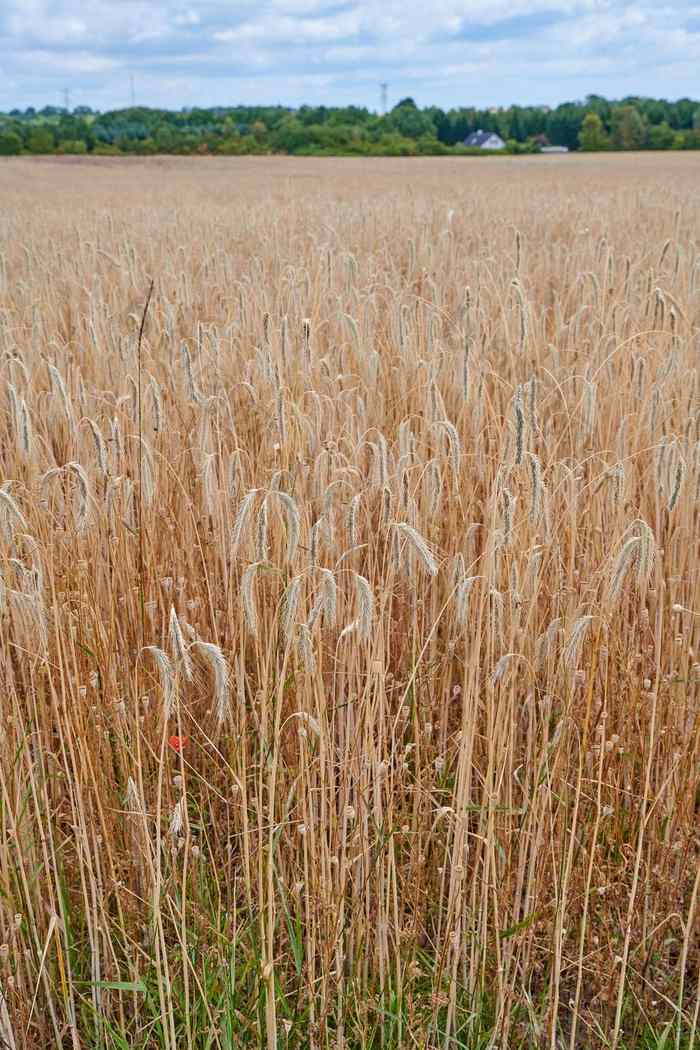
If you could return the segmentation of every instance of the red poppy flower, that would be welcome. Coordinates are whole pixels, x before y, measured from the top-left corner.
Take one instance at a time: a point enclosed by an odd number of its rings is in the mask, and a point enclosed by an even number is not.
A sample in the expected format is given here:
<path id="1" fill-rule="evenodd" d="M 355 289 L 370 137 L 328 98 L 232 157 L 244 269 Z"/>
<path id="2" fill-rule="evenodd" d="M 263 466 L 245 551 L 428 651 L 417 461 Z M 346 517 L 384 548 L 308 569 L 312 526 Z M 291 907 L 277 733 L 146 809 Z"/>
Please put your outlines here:
<path id="1" fill-rule="evenodd" d="M 188 738 L 175 735 L 169 737 L 168 744 L 175 751 L 179 753 L 188 742 Z"/>

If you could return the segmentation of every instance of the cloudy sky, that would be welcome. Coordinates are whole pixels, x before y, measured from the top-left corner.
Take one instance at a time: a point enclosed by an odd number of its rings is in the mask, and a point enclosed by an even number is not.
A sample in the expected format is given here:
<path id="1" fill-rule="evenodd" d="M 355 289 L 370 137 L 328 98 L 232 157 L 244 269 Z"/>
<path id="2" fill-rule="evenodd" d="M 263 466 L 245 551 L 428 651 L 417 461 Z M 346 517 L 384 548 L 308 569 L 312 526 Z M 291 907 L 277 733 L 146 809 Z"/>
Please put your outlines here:
<path id="1" fill-rule="evenodd" d="M 39 0 L 0 0 L 0 109 L 61 103 L 68 88 L 71 106 L 85 104 L 101 109 L 129 105 L 132 80 L 137 103 L 156 106 L 256 103 L 359 104 L 379 108 L 379 81 L 388 81 L 390 104 L 409 94 L 421 105 L 549 103 L 600 93 L 614 98 L 627 94 L 700 97 L 700 1 L 673 0 L 385 0 Z"/>

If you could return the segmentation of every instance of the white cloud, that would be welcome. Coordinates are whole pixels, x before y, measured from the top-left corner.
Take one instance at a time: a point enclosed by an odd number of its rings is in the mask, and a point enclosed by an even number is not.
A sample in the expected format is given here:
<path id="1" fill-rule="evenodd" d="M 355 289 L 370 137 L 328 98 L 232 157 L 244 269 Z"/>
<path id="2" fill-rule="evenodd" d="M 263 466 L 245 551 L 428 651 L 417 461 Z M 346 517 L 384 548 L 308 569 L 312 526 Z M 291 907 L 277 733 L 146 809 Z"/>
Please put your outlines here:
<path id="1" fill-rule="evenodd" d="M 173 20 L 173 24 L 180 26 L 194 26 L 200 24 L 200 17 L 196 12 L 190 9 L 174 15 Z"/>
<path id="2" fill-rule="evenodd" d="M 411 93 L 419 103 L 448 105 L 543 101 L 553 102 L 594 92 L 612 95 L 640 93 L 674 96 L 698 92 L 694 66 L 700 59 L 700 5 L 679 0 L 656 7 L 651 0 L 485 0 L 432 0 L 429 9 L 408 0 L 134 0 L 0 0 L 0 109 L 57 100 L 58 92 L 68 85 L 75 103 L 84 102 L 102 108 L 129 104 L 128 77 L 135 75 L 138 102 L 155 105 L 225 104 L 243 101 L 378 105 L 378 81 L 388 79 L 392 99 Z"/>
<path id="3" fill-rule="evenodd" d="M 357 36 L 363 27 L 359 12 L 353 11 L 332 16 L 328 18 L 294 18 L 287 16 L 265 15 L 245 22 L 235 28 L 218 31 L 213 34 L 215 40 L 225 42 L 245 42 L 250 40 L 261 41 L 278 45 L 282 43 L 327 43 L 350 36 Z"/>

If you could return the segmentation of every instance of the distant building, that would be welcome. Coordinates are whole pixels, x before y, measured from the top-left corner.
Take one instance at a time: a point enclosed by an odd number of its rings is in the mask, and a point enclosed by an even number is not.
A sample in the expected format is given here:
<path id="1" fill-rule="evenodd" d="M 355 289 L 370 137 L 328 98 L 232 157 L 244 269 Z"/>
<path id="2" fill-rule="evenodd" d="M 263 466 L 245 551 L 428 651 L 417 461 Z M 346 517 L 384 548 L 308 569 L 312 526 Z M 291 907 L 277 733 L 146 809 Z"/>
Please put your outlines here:
<path id="1" fill-rule="evenodd" d="M 500 150 L 505 148 L 505 142 L 497 133 L 493 132 L 479 130 L 469 135 L 465 140 L 463 144 L 467 147 L 489 150 Z"/>
<path id="2" fill-rule="evenodd" d="M 540 150 L 541 153 L 552 154 L 564 154 L 569 152 L 568 147 L 559 145 L 542 146 Z"/>

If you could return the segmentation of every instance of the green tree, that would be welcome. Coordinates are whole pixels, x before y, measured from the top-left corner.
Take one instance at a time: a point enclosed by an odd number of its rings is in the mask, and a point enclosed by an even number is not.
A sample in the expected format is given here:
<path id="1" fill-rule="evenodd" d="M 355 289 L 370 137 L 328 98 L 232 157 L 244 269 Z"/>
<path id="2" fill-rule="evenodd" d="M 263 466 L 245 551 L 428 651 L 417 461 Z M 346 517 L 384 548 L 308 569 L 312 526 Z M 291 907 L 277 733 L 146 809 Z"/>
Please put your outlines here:
<path id="1" fill-rule="evenodd" d="M 446 146 L 435 137 L 428 135 L 424 135 L 419 138 L 416 143 L 417 153 L 424 155 L 439 155 L 450 152 Z"/>
<path id="2" fill-rule="evenodd" d="M 383 134 L 373 149 L 374 154 L 392 156 L 407 156 L 416 154 L 416 143 L 412 140 L 402 136 L 395 132 L 393 133 Z"/>
<path id="3" fill-rule="evenodd" d="M 671 148 L 675 149 L 692 150 L 700 149 L 700 129 L 690 129 L 686 131 L 674 133 L 674 140 Z"/>
<path id="4" fill-rule="evenodd" d="M 22 141 L 20 136 L 16 133 L 10 130 L 0 130 L 0 156 L 5 156 L 16 155 L 20 153 L 22 146 Z"/>
<path id="5" fill-rule="evenodd" d="M 87 145 L 83 140 L 79 139 L 73 140 L 65 140 L 58 143 L 58 152 L 62 154 L 85 154 L 87 151 Z"/>
<path id="6" fill-rule="evenodd" d="M 419 110 L 412 99 L 408 98 L 403 100 L 394 107 L 388 118 L 391 128 L 398 132 L 404 138 L 418 139 L 424 136 L 436 138 L 436 128 L 429 116 L 423 111 Z"/>
<path id="7" fill-rule="evenodd" d="M 186 154 L 202 152 L 263 153 L 273 150 L 301 154 L 383 154 L 408 155 L 449 151 L 462 154 L 464 138 L 477 129 L 496 132 L 509 143 L 509 150 L 535 149 L 547 143 L 588 150 L 653 148 L 700 149 L 700 102 L 685 98 L 674 102 L 631 95 L 616 102 L 591 94 L 582 102 L 564 102 L 552 110 L 542 106 L 512 106 L 487 109 L 419 107 L 411 97 L 404 98 L 385 116 L 357 106 L 249 106 L 166 109 L 139 106 L 100 113 L 81 106 L 71 112 L 61 107 L 47 106 L 37 112 L 30 108 L 0 115 L 1 151 L 46 153 L 71 151 L 108 152 L 145 153 L 152 152 Z"/>
<path id="8" fill-rule="evenodd" d="M 289 117 L 278 127 L 271 137 L 271 143 L 274 149 L 292 153 L 311 146 L 315 140 L 313 125 L 306 126 L 295 117 Z"/>
<path id="9" fill-rule="evenodd" d="M 544 131 L 552 145 L 564 145 L 571 149 L 576 149 L 578 144 L 578 138 L 585 112 L 581 106 L 575 103 L 562 103 L 548 114 Z"/>
<path id="10" fill-rule="evenodd" d="M 169 152 L 176 145 L 177 134 L 175 130 L 167 124 L 163 123 L 158 125 L 154 132 L 153 138 L 159 151 L 164 152 Z"/>
<path id="11" fill-rule="evenodd" d="M 687 98 L 683 98 L 672 104 L 672 115 L 674 119 L 669 119 L 669 123 L 674 127 L 678 129 L 692 129 L 694 117 L 698 107 L 697 102 Z"/>
<path id="12" fill-rule="evenodd" d="M 27 147 L 31 153 L 43 154 L 53 152 L 54 148 L 54 138 L 52 132 L 48 127 L 41 125 L 37 125 L 31 129 L 27 141 Z"/>
<path id="13" fill-rule="evenodd" d="M 676 134 L 665 120 L 659 124 L 651 127 L 648 134 L 648 142 L 651 149 L 660 150 L 664 150 L 672 148 Z"/>
<path id="14" fill-rule="evenodd" d="M 600 116 L 594 112 L 588 112 L 584 118 L 578 137 L 579 147 L 584 151 L 598 151 L 608 149 L 609 141 Z"/>
<path id="15" fill-rule="evenodd" d="M 634 105 L 629 104 L 618 107 L 613 113 L 612 121 L 613 143 L 617 148 L 625 150 L 633 150 L 642 148 L 646 141 L 646 127 L 642 117 Z"/>
<path id="16" fill-rule="evenodd" d="M 610 102 L 603 97 L 595 94 L 591 94 L 586 97 L 585 104 L 585 108 L 586 112 L 594 112 L 600 117 L 604 124 L 609 123 L 612 109 Z"/>
<path id="17" fill-rule="evenodd" d="M 257 120 L 252 123 L 251 132 L 257 143 L 262 143 L 266 138 L 268 129 L 265 123 L 261 120 Z"/>

